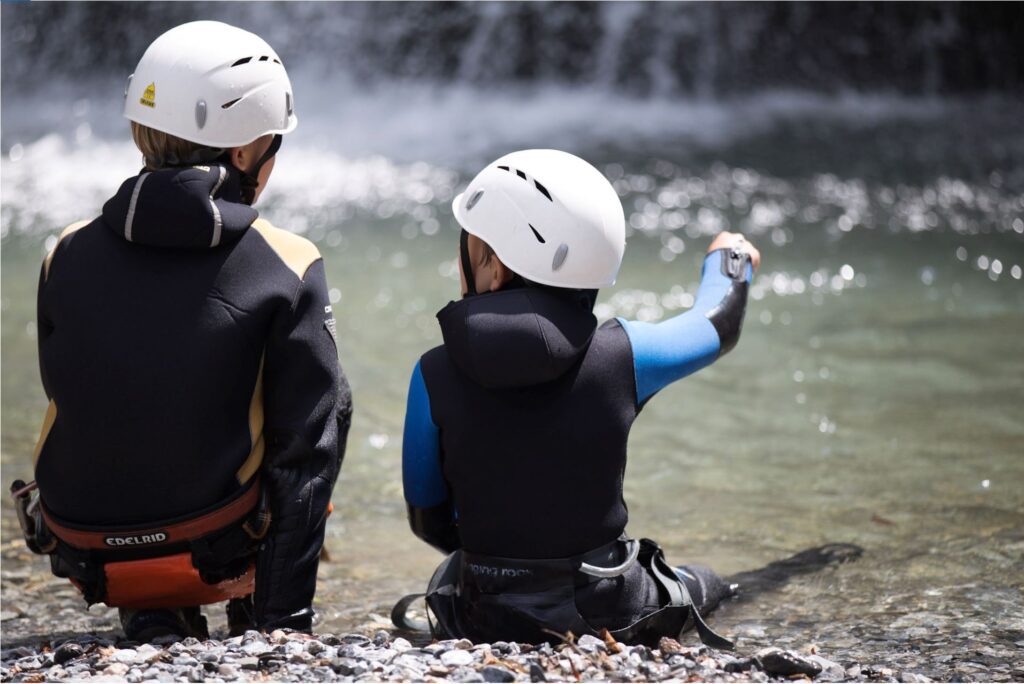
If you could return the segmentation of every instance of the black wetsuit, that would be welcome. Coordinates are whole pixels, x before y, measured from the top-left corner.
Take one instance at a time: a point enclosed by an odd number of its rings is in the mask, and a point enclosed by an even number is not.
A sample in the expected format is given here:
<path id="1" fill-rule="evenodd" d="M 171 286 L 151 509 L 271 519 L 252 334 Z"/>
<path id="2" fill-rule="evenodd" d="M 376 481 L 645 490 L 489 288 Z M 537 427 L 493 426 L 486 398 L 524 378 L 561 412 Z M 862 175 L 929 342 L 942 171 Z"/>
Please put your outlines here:
<path id="1" fill-rule="evenodd" d="M 45 261 L 40 279 L 38 303 L 39 355 L 43 385 L 51 404 L 36 453 L 36 476 L 45 508 L 56 518 L 81 526 L 139 526 L 188 517 L 231 499 L 258 476 L 269 493 L 272 524 L 257 557 L 255 608 L 257 625 L 308 628 L 328 505 L 342 459 L 351 412 L 350 390 L 338 363 L 333 319 L 321 256 L 308 240 L 271 226 L 241 200 L 239 175 L 231 166 L 215 164 L 142 173 L 125 181 L 97 219 L 69 226 Z"/>
<path id="2" fill-rule="evenodd" d="M 445 344 L 426 353 L 415 369 L 410 387 L 403 447 L 404 489 L 414 533 L 446 553 L 460 548 L 474 555 L 516 559 L 552 559 L 579 556 L 613 543 L 626 529 L 627 511 L 622 492 L 629 429 L 646 401 L 663 387 L 707 365 L 734 346 L 739 335 L 751 272 L 747 256 L 719 249 L 707 256 L 700 290 L 693 309 L 659 324 L 613 319 L 598 327 L 588 298 L 581 293 L 551 288 L 521 287 L 470 297 L 450 304 L 438 314 Z M 577 588 L 576 605 L 589 624 L 618 630 L 661 606 L 657 584 L 638 563 L 621 576 Z"/>

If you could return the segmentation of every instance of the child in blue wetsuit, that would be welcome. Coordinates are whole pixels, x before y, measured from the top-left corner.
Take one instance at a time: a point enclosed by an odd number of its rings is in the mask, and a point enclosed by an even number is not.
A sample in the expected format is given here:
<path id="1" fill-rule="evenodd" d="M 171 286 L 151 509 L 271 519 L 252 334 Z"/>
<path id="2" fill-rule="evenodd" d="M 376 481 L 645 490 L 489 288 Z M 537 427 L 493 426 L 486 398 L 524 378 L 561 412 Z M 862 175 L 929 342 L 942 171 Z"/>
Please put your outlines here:
<path id="1" fill-rule="evenodd" d="M 624 216 L 617 194 L 600 172 L 579 157 L 553 150 L 529 150 L 511 153 L 485 168 L 453 202 L 454 215 L 463 229 L 459 246 L 463 297 L 438 312 L 444 344 L 425 353 L 412 373 L 405 426 L 402 471 L 411 527 L 417 536 L 449 555 L 432 578 L 427 594 L 435 636 L 537 642 L 567 634 L 596 634 L 606 628 L 620 640 L 651 643 L 694 625 L 708 644 L 728 646 L 700 619 L 733 590 L 707 567 L 669 567 L 656 543 L 626 536 L 627 510 L 622 491 L 629 429 L 644 404 L 662 388 L 714 362 L 737 343 L 745 309 L 748 286 L 760 254 L 740 236 L 723 232 L 710 246 L 694 308 L 660 324 L 613 319 L 599 326 L 592 312 L 598 288 L 614 284 L 625 246 Z"/>

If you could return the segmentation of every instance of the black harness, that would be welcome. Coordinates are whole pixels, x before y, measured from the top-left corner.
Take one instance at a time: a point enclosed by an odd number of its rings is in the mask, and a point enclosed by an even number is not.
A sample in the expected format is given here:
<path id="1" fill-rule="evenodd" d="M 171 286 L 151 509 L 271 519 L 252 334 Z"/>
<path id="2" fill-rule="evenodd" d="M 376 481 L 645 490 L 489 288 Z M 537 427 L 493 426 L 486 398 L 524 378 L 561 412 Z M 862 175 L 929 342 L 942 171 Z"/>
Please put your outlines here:
<path id="1" fill-rule="evenodd" d="M 576 607 L 576 588 L 611 577 L 619 577 L 638 562 L 657 581 L 662 606 L 626 627 L 608 631 L 618 641 L 655 646 L 661 637 L 674 636 L 694 627 L 702 642 L 718 649 L 733 649 L 735 644 L 716 633 L 703 621 L 686 587 L 665 560 L 661 548 L 650 539 L 630 540 L 622 539 L 577 557 L 538 560 L 502 558 L 471 553 L 460 550 L 449 555 L 436 570 L 425 594 L 412 594 L 399 601 L 392 612 L 392 620 L 397 627 L 416 631 L 428 629 L 435 639 L 467 638 L 475 642 L 492 642 L 497 639 L 529 643 L 562 642 L 571 634 L 577 637 L 587 634 L 598 636 L 601 629 L 588 623 Z M 407 617 L 408 608 L 422 596 L 427 600 L 428 624 Z M 595 565 L 590 561 L 606 561 L 624 546 L 626 561 L 614 568 Z"/>

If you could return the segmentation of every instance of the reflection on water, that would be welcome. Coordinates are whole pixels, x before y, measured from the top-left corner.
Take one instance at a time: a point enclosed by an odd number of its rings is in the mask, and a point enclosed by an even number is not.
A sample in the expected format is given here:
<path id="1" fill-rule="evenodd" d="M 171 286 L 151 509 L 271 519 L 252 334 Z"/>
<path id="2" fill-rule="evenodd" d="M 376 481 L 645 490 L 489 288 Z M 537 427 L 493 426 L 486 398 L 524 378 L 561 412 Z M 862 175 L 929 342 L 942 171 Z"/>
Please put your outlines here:
<path id="1" fill-rule="evenodd" d="M 603 167 L 622 197 L 631 233 L 619 283 L 601 294 L 597 315 L 659 320 L 692 306 L 703 252 L 713 234 L 724 229 L 745 231 L 763 251 L 763 270 L 756 275 L 741 344 L 723 362 L 663 392 L 646 407 L 633 432 L 626 488 L 633 534 L 656 537 L 673 560 L 706 562 L 727 574 L 755 567 L 809 546 L 840 540 L 865 546 L 865 558 L 724 608 L 714 624 L 743 644 L 818 644 L 831 658 L 899 663 L 926 657 L 934 674 L 966 678 L 980 666 L 1011 663 L 1024 638 L 1024 477 L 1020 339 L 1024 336 L 1024 169 L 1019 131 L 998 125 L 982 147 L 946 134 L 956 121 L 878 124 L 868 133 L 852 124 L 835 125 L 810 149 L 799 126 L 711 150 L 607 144 L 580 151 Z M 325 628 L 353 628 L 386 614 L 394 597 L 422 587 L 438 558 L 406 530 L 399 474 L 402 420 L 407 379 L 418 355 L 441 340 L 433 314 L 457 292 L 456 234 L 447 205 L 475 160 L 452 166 L 340 157 L 335 151 L 299 147 L 281 157 L 264 211 L 272 220 L 316 239 L 325 256 L 338 322 L 341 358 L 355 391 L 357 413 L 335 503 L 319 600 Z M 134 155 L 124 143 L 71 143 L 57 136 L 11 146 L 3 160 L 3 460 L 5 480 L 29 475 L 28 460 L 44 404 L 35 366 L 34 290 L 40 259 L 62 223 L 93 207 L 133 169 Z M 908 147 L 902 174 L 893 169 L 890 141 L 909 137 L 924 144 Z M 3 530 L 6 550 L 15 523 L 5 502 Z M 85 179 L 77 169 L 98 161 L 100 169 Z"/>

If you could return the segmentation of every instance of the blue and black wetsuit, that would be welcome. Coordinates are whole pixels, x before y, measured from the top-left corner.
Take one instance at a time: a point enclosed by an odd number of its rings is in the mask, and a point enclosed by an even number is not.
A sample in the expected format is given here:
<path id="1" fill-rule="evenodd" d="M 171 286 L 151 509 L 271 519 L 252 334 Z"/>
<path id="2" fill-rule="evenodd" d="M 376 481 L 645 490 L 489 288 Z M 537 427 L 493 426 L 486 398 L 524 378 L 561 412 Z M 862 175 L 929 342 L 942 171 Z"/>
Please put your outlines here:
<path id="1" fill-rule="evenodd" d="M 239 173 L 227 164 L 148 171 L 127 180 L 94 220 L 69 226 L 43 264 L 38 293 L 39 359 L 49 408 L 35 455 L 35 470 L 44 508 L 52 518 L 80 528 L 155 527 L 219 508 L 259 481 L 269 498 L 272 521 L 256 560 L 255 618 L 258 625 L 308 628 L 328 505 L 342 459 L 351 412 L 351 392 L 339 366 L 323 262 L 314 244 L 257 218 L 257 212 L 242 201 Z"/>
<path id="2" fill-rule="evenodd" d="M 612 319 L 599 327 L 591 310 L 593 301 L 579 292 L 527 286 L 471 297 L 450 304 L 438 314 L 445 344 L 424 354 L 411 376 L 403 447 L 404 489 L 414 533 L 446 553 L 456 550 L 500 558 L 545 559 L 574 557 L 610 544 L 624 533 L 628 517 L 622 491 L 629 431 L 641 408 L 658 390 L 710 364 L 735 345 L 740 332 L 752 270 L 747 256 L 719 249 L 705 257 L 702 280 L 693 309 L 659 324 Z M 625 577 L 593 583 L 575 597 L 588 622 L 612 629 L 631 622 L 660 605 L 657 587 L 637 564 Z"/>

